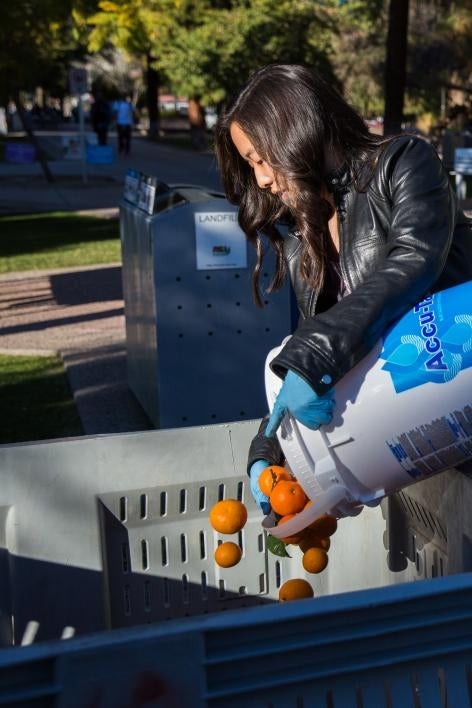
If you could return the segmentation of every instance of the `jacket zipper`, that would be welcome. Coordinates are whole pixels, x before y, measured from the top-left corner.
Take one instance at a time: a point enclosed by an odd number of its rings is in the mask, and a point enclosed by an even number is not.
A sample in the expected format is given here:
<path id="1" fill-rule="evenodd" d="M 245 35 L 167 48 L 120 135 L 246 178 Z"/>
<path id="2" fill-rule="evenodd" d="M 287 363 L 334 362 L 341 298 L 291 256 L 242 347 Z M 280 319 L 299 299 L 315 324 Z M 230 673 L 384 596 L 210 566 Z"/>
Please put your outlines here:
<path id="1" fill-rule="evenodd" d="M 344 240 L 343 236 L 344 228 L 343 220 L 341 217 L 340 212 L 338 208 L 337 199 L 336 202 L 336 212 L 338 216 L 339 230 L 339 265 L 342 279 L 345 286 L 346 292 L 348 294 L 352 292 L 351 284 L 348 279 L 346 271 L 344 267 L 344 259 L 343 255 Z"/>

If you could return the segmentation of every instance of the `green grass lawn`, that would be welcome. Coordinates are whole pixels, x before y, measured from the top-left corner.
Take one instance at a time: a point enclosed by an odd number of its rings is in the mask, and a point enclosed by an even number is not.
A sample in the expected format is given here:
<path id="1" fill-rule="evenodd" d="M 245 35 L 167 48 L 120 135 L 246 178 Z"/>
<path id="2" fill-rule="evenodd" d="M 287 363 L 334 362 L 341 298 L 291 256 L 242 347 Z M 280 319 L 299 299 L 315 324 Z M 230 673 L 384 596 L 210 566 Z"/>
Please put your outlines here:
<path id="1" fill-rule="evenodd" d="M 43 213 L 0 216 L 0 273 L 52 268 L 64 268 L 121 261 L 121 255 L 118 220 L 79 215 L 72 212 L 50 212 Z"/>
<path id="2" fill-rule="evenodd" d="M 12 356 L 0 355 L 0 444 L 76 436 L 83 435 L 81 423 L 71 392 L 63 365 L 59 356 L 46 357 L 26 356 Z"/>
<path id="3" fill-rule="evenodd" d="M 91 265 L 121 261 L 121 255 L 118 220 L 79 215 L 72 212 L 51 212 L 45 213 L 0 216 L 0 273 Z M 83 431 L 64 368 L 60 357 L 12 356 L 0 356 L 0 444 L 82 435 Z"/>

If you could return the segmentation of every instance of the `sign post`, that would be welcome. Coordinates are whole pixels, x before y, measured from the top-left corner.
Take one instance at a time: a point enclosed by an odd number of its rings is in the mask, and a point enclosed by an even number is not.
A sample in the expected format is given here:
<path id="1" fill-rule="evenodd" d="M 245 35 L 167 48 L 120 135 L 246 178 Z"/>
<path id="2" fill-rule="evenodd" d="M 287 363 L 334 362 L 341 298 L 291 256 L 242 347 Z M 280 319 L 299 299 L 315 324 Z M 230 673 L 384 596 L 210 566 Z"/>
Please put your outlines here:
<path id="1" fill-rule="evenodd" d="M 79 131 L 80 148 L 82 163 L 82 179 L 85 184 L 87 181 L 86 145 L 85 136 L 85 128 L 83 108 L 82 95 L 88 91 L 88 77 L 86 69 L 80 68 L 71 68 L 69 72 L 69 85 L 71 94 L 78 96 Z"/>

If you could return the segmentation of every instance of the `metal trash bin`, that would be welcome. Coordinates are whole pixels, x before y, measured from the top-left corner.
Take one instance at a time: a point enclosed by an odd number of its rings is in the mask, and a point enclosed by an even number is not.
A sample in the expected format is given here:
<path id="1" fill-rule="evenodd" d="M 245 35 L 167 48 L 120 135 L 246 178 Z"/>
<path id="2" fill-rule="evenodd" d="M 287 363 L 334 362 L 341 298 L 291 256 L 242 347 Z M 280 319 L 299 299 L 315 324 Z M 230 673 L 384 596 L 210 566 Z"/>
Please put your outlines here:
<path id="1" fill-rule="evenodd" d="M 55 705 L 69 708 L 147 705 L 152 687 L 162 707 L 269 706 L 284 708 L 306 705 L 383 707 L 470 706 L 470 667 L 472 663 L 472 581 L 470 574 L 432 578 L 437 572 L 406 557 L 406 566 L 394 573 L 388 564 L 390 537 L 380 508 L 364 509 L 359 517 L 341 519 L 329 552 L 329 564 L 324 572 L 310 578 L 316 599 L 276 604 L 279 585 L 289 577 L 305 577 L 298 547 L 290 546 L 290 559 L 269 554 L 259 512 L 250 495 L 244 470 L 247 447 L 259 422 L 247 422 L 0 446 L 0 639 L 0 705 Z M 208 512 L 216 498 L 238 496 L 248 505 L 248 522 L 237 539 L 244 551 L 242 563 L 230 569 L 217 568 L 212 557 L 220 536 L 209 527 Z M 460 473 L 452 470 L 445 483 L 456 486 Z M 447 572 L 447 564 L 438 565 L 437 575 Z"/>
<path id="2" fill-rule="evenodd" d="M 0 446 L 0 644 L 21 643 L 31 621 L 37 623 L 36 640 L 59 638 L 71 628 L 77 634 L 202 614 L 275 601 L 280 584 L 290 577 L 306 577 L 313 582 L 317 596 L 370 588 L 472 570 L 467 553 L 471 543 L 469 518 L 462 519 L 471 505 L 470 480 L 455 469 L 408 488 L 418 494 L 433 481 L 450 490 L 451 500 L 444 500 L 442 523 L 462 527 L 442 540 L 442 562 L 431 563 L 405 553 L 401 566 L 392 564 L 392 553 L 409 529 L 405 523 L 403 533 L 398 517 L 390 518 L 388 506 L 365 508 L 359 516 L 340 519 L 338 531 L 332 538 L 327 569 L 317 576 L 306 575 L 301 564 L 301 553 L 297 546 L 290 546 L 290 557 L 273 556 L 266 547 L 260 511 L 251 496 L 245 470 L 247 450 L 259 421 L 99 436 L 86 436 L 73 439 Z M 208 513 L 214 502 L 221 498 L 240 498 L 248 507 L 248 522 L 236 540 L 244 549 L 243 561 L 234 568 L 221 569 L 212 558 L 220 536 L 209 526 Z M 424 553 L 435 553 L 434 538 L 422 540 Z M 462 558 L 451 570 L 448 555 Z M 460 486 L 465 497 L 452 503 Z"/>
<path id="3" fill-rule="evenodd" d="M 236 209 L 220 194 L 194 186 L 167 187 L 141 175 L 139 196 L 134 188 L 120 204 L 120 223 L 129 385 L 154 425 L 163 428 L 209 424 L 262 417 L 267 411 L 263 372 L 266 353 L 292 331 L 294 309 L 289 283 L 273 294 L 264 295 L 264 309 L 257 308 L 253 302 L 250 280 L 255 257 L 237 223 Z M 273 273 L 274 259 L 268 252 L 261 280 L 263 288 L 267 288 Z"/>

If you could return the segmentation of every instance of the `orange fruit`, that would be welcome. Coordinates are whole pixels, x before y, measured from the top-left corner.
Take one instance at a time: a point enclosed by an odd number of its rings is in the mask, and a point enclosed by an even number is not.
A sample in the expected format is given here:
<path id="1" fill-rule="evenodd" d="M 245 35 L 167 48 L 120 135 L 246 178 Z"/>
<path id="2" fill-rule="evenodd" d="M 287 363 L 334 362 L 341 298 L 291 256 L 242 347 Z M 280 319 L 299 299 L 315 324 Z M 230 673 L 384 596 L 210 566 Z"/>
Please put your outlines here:
<path id="1" fill-rule="evenodd" d="M 284 543 L 289 544 L 298 544 L 302 538 L 301 534 L 298 534 L 286 537 L 281 539 Z M 297 514 L 287 514 L 279 519 L 277 525 L 279 526 L 284 523 L 294 518 Z"/>
<path id="2" fill-rule="evenodd" d="M 241 560 L 242 554 L 241 548 L 236 544 L 230 541 L 226 541 L 218 545 L 214 554 L 214 558 L 217 564 L 222 567 L 227 568 L 234 566 Z"/>
<path id="3" fill-rule="evenodd" d="M 316 535 L 325 538 L 333 535 L 337 529 L 337 519 L 333 516 L 327 514 L 317 519 L 311 524 L 310 523 L 310 528 L 314 531 Z"/>
<path id="4" fill-rule="evenodd" d="M 261 473 L 258 482 L 261 490 L 268 498 L 273 488 L 280 480 L 284 480 L 288 481 L 292 479 L 292 477 L 288 470 L 280 466 L 272 465 L 265 468 Z"/>
<path id="5" fill-rule="evenodd" d="M 309 582 L 304 579 L 300 579 L 291 579 L 282 584 L 279 590 L 279 601 L 282 602 L 306 598 L 310 598 L 314 596 L 314 592 L 312 587 Z"/>
<path id="6" fill-rule="evenodd" d="M 330 539 L 320 537 L 312 533 L 309 529 L 308 533 L 304 534 L 298 543 L 298 544 L 303 553 L 310 548 L 314 547 L 323 549 L 327 552 L 330 547 Z"/>
<path id="7" fill-rule="evenodd" d="M 224 534 L 232 534 L 241 530 L 247 521 L 247 510 L 245 506 L 241 501 L 234 499 L 228 499 L 217 502 L 210 510 L 209 518 L 211 526 L 218 532 Z"/>
<path id="8" fill-rule="evenodd" d="M 300 512 L 306 504 L 307 498 L 300 484 L 295 481 L 291 481 L 281 480 L 273 489 L 269 497 L 270 504 L 274 512 L 282 516 Z"/>
<path id="9" fill-rule="evenodd" d="M 303 553 L 302 564 L 305 570 L 310 573 L 320 573 L 325 569 L 328 563 L 328 556 L 326 551 L 320 548 L 314 547 L 310 547 Z"/>

